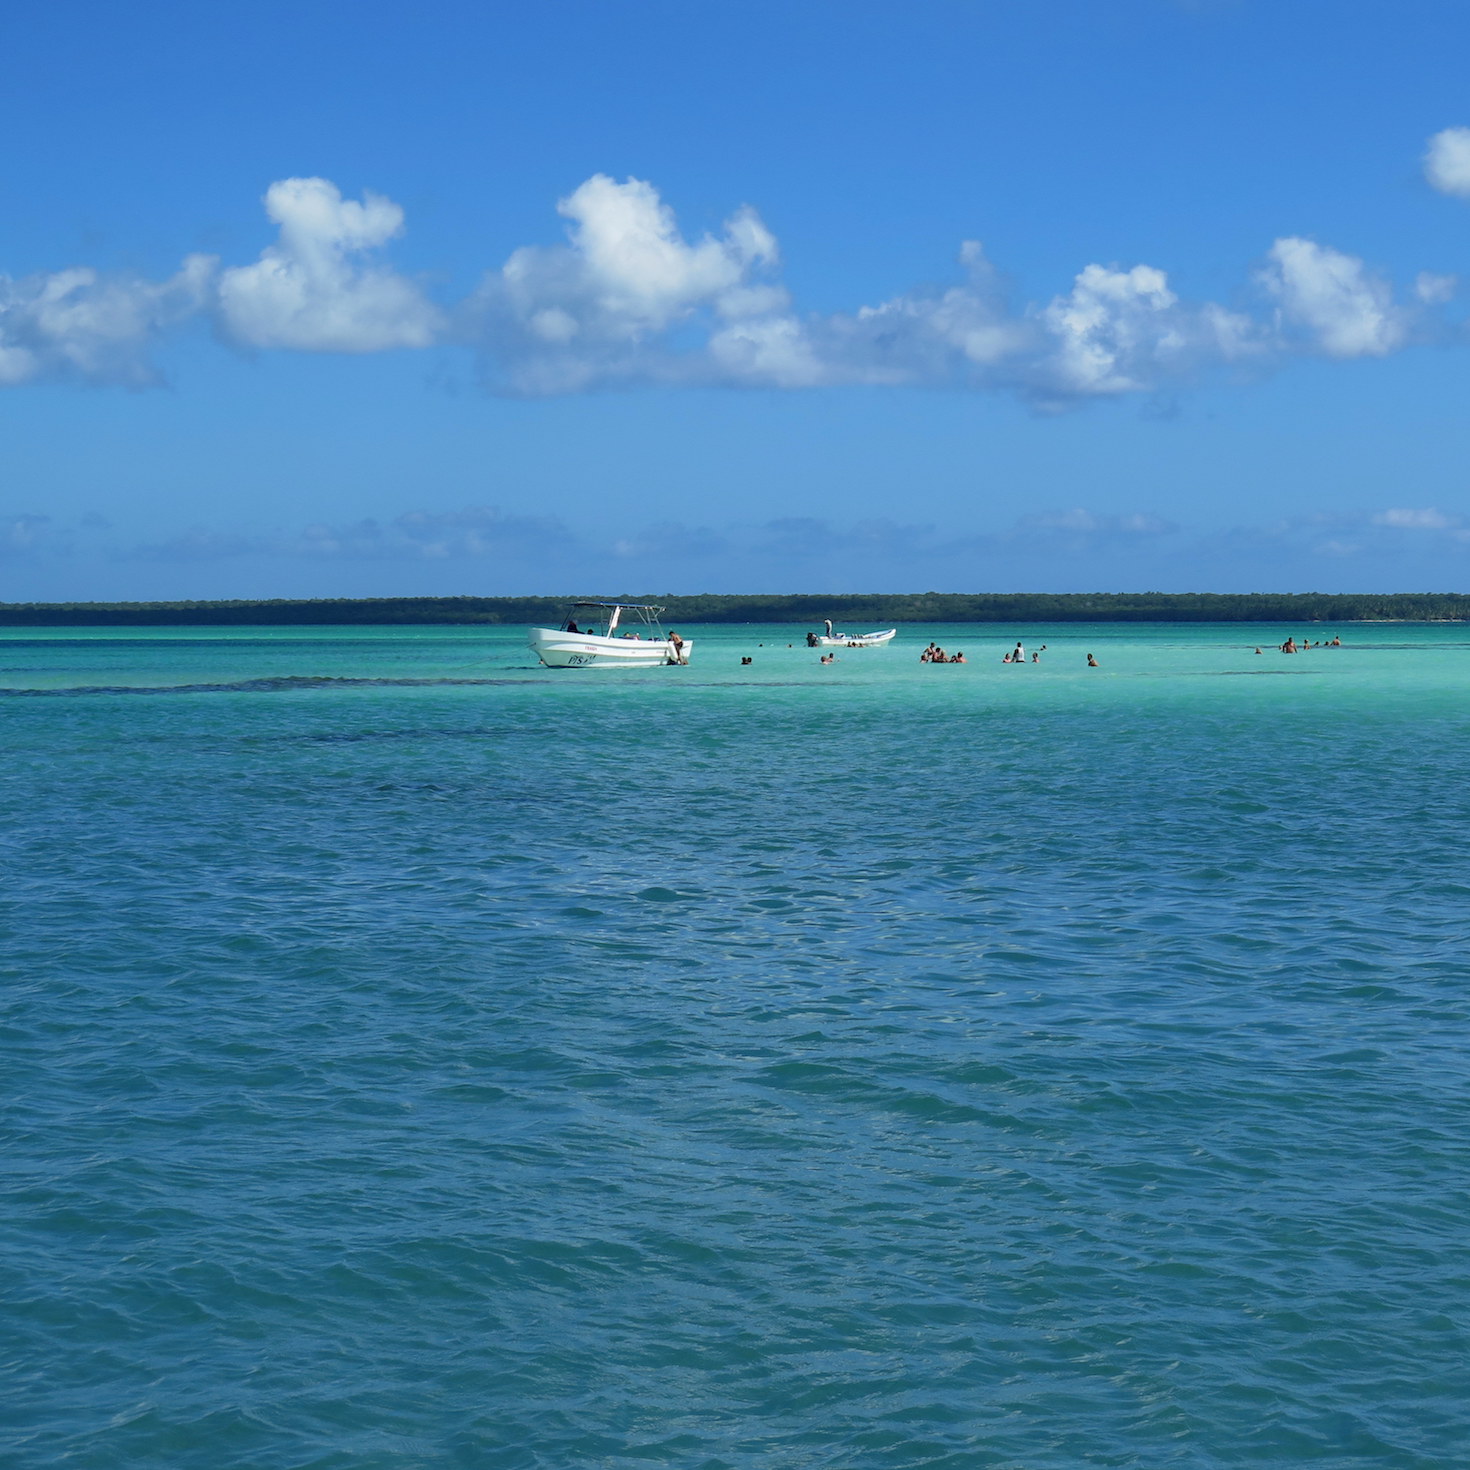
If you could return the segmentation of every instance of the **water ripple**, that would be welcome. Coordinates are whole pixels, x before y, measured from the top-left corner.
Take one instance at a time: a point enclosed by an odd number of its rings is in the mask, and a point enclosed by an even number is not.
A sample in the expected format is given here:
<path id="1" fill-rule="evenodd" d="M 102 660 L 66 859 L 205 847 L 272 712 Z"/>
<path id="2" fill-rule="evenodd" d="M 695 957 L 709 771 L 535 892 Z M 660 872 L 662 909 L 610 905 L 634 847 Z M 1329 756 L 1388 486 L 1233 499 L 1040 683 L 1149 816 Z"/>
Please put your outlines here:
<path id="1" fill-rule="evenodd" d="M 1460 689 L 1407 684 L 1395 700 L 1323 680 L 1115 680 L 1066 695 L 956 683 L 740 688 L 406 677 L 175 682 L 218 699 L 26 701 L 8 707 L 0 795 L 0 1036 L 5 1046 L 0 1291 L 9 1330 L 4 1455 L 17 1467 L 616 1467 L 1067 1470 L 1080 1465 L 1446 1467 L 1470 1460 L 1463 1406 L 1470 1397 L 1470 966 L 1465 957 L 1470 750 Z M 313 688 L 313 700 L 260 700 L 278 688 Z"/>

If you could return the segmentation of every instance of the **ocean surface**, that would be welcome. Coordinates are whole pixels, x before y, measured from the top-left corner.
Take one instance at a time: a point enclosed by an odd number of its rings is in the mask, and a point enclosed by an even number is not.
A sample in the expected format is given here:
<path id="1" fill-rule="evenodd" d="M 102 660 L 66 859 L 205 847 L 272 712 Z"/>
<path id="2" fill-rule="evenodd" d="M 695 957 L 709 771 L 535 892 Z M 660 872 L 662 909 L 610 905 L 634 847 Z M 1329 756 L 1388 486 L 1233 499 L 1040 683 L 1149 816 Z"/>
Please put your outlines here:
<path id="1" fill-rule="evenodd" d="M 894 645 L 819 666 L 795 627 L 697 627 L 691 666 L 645 671 L 541 671 L 516 628 L 0 629 L 0 1169 L 0 1462 L 9 1470 L 635 1470 L 957 1470 L 1140 1466 L 1462 1467 L 1470 1463 L 1470 627 L 1113 625 L 905 627 Z M 1049 645 L 1039 665 L 999 662 L 1015 638 Z M 1281 656 L 1288 631 L 1345 645 Z M 931 636 L 971 662 L 920 665 Z"/>

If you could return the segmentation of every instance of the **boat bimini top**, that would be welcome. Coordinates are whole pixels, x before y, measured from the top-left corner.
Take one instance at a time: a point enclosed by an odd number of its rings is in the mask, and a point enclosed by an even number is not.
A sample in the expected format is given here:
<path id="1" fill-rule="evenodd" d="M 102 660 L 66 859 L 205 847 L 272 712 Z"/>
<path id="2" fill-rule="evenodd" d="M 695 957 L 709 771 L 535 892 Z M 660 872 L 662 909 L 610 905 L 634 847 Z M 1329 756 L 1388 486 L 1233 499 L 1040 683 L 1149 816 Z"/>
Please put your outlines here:
<path id="1" fill-rule="evenodd" d="M 659 620 L 666 608 L 654 605 L 595 601 L 578 601 L 573 603 L 571 613 L 562 626 L 563 630 L 568 630 L 579 622 L 577 614 L 585 609 L 592 613 L 591 621 L 595 623 L 607 622 L 607 636 L 611 637 L 625 612 L 635 614 L 641 622 L 659 631 L 660 639 L 662 635 Z M 582 628 L 581 632 L 590 632 L 590 629 Z"/>

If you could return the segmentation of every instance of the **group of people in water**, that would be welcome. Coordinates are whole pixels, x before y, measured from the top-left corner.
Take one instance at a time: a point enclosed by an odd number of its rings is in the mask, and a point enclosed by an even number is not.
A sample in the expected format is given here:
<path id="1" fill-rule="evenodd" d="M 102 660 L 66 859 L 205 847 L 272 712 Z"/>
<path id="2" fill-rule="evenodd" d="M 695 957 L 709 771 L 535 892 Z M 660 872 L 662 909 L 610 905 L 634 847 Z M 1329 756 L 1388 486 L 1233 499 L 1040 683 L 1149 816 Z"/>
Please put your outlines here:
<path id="1" fill-rule="evenodd" d="M 920 655 L 920 662 L 937 663 L 956 663 L 963 664 L 967 661 L 962 651 L 958 651 L 952 655 L 947 653 L 936 643 L 932 641 Z"/>
<path id="2" fill-rule="evenodd" d="M 920 655 L 920 662 L 937 663 L 967 663 L 962 651 L 949 656 L 936 642 L 931 642 Z M 1002 663 L 1010 665 L 1020 665 L 1028 662 L 1027 654 L 1022 642 L 1018 641 L 1014 649 L 1003 656 Z M 1047 652 L 1047 644 L 1042 644 L 1030 653 L 1029 663 L 1039 664 L 1043 653 Z M 1092 653 L 1087 653 L 1087 667 L 1096 668 L 1100 666 Z"/>
<path id="3" fill-rule="evenodd" d="M 1013 651 L 1003 657 L 1002 662 L 1012 664 L 1022 664 L 1026 662 L 1026 653 L 1022 642 L 1018 641 Z M 1046 651 L 1047 645 L 1043 644 L 1031 654 L 1031 663 L 1039 663 L 1041 655 Z"/>
<path id="4" fill-rule="evenodd" d="M 1279 651 L 1285 654 L 1293 654 L 1320 648 L 1334 648 L 1342 646 L 1341 637 L 1337 636 L 1330 640 L 1321 640 L 1314 642 L 1309 639 L 1305 639 L 1299 644 L 1295 641 L 1293 636 L 1289 635 L 1286 641 L 1279 646 Z M 1259 647 L 1255 647 L 1255 654 L 1260 655 L 1263 650 Z"/>
<path id="5" fill-rule="evenodd" d="M 1312 640 L 1306 637 L 1299 643 L 1291 635 L 1278 648 L 1282 654 L 1292 654 L 1324 648 L 1338 648 L 1342 646 L 1340 635 L 1328 640 Z M 966 664 L 968 661 L 961 650 L 950 655 L 932 639 L 919 656 L 920 663 Z M 1013 650 L 1005 654 L 1001 661 L 1006 665 L 1039 664 L 1043 653 L 1047 652 L 1047 644 L 1041 644 L 1028 655 L 1022 642 L 1018 641 Z M 819 662 L 825 665 L 838 661 L 836 653 L 823 653 Z M 1086 654 L 1086 667 L 1091 668 L 1101 667 L 1091 652 Z M 815 644 L 816 635 L 808 635 L 809 644 Z M 1261 647 L 1256 647 L 1253 652 L 1259 656 L 1263 651 Z M 747 657 L 741 660 L 742 664 L 748 664 L 752 661 Z"/>

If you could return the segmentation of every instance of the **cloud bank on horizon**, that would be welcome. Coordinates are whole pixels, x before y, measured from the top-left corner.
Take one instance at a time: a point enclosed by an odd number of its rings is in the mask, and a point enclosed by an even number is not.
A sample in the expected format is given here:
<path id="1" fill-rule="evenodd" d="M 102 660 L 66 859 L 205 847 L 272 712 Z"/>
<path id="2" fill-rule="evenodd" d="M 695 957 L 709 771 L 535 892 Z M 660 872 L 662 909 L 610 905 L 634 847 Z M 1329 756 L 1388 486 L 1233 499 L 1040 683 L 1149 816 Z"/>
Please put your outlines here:
<path id="1" fill-rule="evenodd" d="M 977 241 L 960 250 L 964 279 L 945 289 L 919 289 L 842 314 L 800 313 L 779 280 L 780 247 L 755 210 L 742 206 L 715 235 L 690 242 L 652 183 L 597 174 L 559 201 L 567 242 L 519 248 L 460 303 L 437 304 L 419 283 L 385 265 L 380 253 L 405 227 L 402 207 L 372 191 L 353 201 L 325 178 L 292 178 L 271 184 L 263 201 L 279 236 L 252 265 L 226 266 L 212 256 L 192 255 L 164 282 L 76 267 L 16 279 L 0 276 L 0 387 L 61 380 L 141 389 L 161 381 L 150 355 L 161 340 L 190 321 L 207 320 L 223 342 L 244 350 L 364 354 L 453 344 L 473 351 L 490 391 L 535 397 L 641 385 L 746 387 L 788 390 L 841 385 L 962 387 L 1011 393 L 1042 409 L 1181 386 L 1223 370 L 1261 372 L 1298 355 L 1346 359 L 1386 356 L 1416 343 L 1467 339 L 1442 309 L 1457 293 L 1455 277 L 1423 271 L 1403 294 L 1361 259 L 1301 236 L 1277 238 L 1246 282 L 1247 309 L 1182 301 L 1159 267 L 1089 264 L 1049 303 L 1014 303 Z M 1470 200 L 1470 128 L 1451 127 L 1430 138 L 1423 160 L 1424 178 L 1440 193 Z"/>
<path id="2" fill-rule="evenodd" d="M 1091 568 L 1101 551 L 1150 575 L 1220 565 L 1245 552 L 1256 575 L 1279 565 L 1337 567 L 1447 565 L 1470 549 L 1470 518 L 1431 506 L 1309 513 L 1253 525 L 1193 526 L 1149 514 L 1099 514 L 1080 507 L 1023 514 L 986 532 L 878 517 L 839 522 L 801 516 L 722 524 L 661 521 L 611 532 L 549 515 L 520 515 L 487 504 L 446 511 L 417 508 L 386 520 L 368 518 L 273 528 L 229 529 L 196 526 L 160 540 L 134 542 L 96 515 L 73 523 L 42 514 L 0 517 L 0 567 L 64 562 L 190 566 L 265 563 L 486 567 L 505 573 L 531 565 L 572 585 L 669 590 L 670 567 L 684 590 L 734 590 L 755 580 L 770 589 L 801 584 L 831 569 L 893 586 L 892 577 L 953 573 L 953 587 L 964 586 L 978 560 L 1001 559 L 1010 570 L 1067 564 Z"/>

